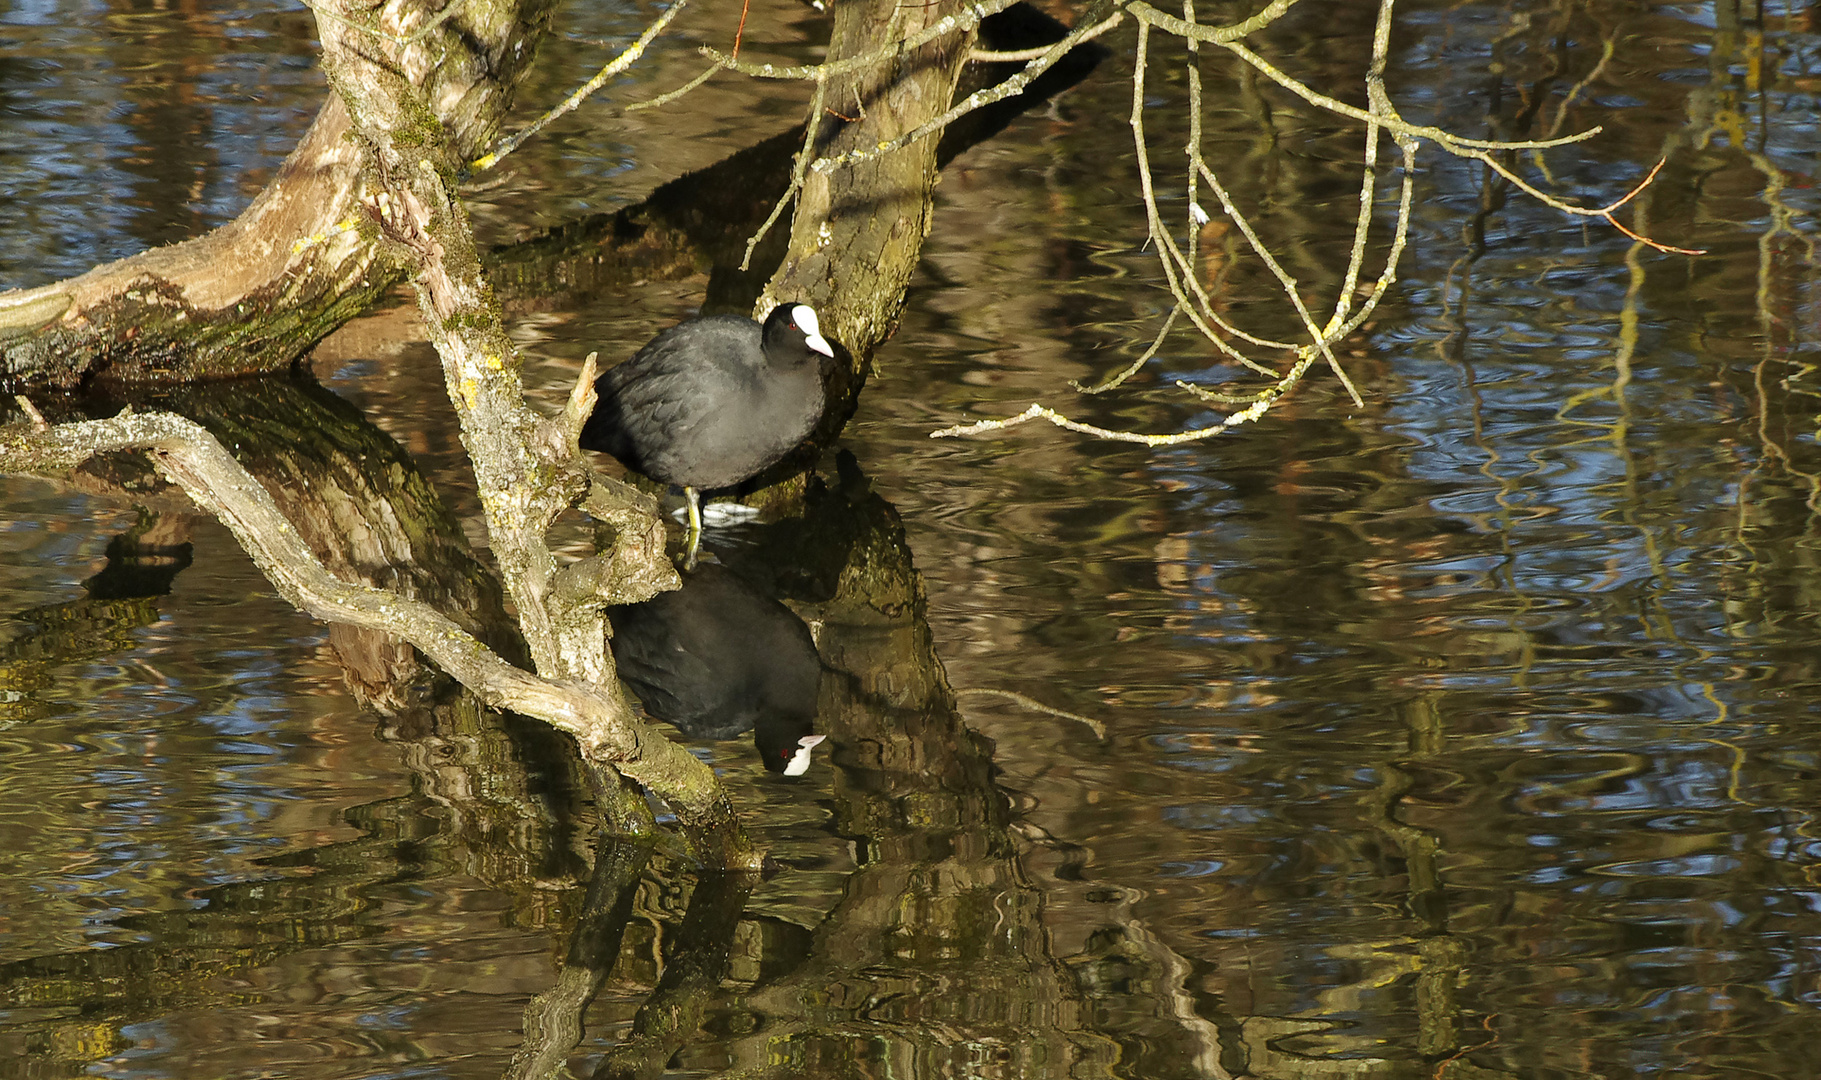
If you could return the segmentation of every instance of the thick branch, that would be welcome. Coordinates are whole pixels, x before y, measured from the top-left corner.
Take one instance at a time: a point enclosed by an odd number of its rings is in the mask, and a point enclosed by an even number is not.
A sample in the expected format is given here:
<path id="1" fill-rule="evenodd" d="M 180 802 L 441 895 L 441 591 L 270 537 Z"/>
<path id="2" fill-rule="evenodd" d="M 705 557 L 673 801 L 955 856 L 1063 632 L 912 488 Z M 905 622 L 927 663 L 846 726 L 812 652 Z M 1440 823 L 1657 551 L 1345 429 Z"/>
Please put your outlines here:
<path id="1" fill-rule="evenodd" d="M 589 471 L 577 458 L 576 430 L 588 407 L 588 386 L 582 385 L 561 420 L 548 420 L 525 406 L 519 359 L 479 259 L 464 208 L 452 195 L 458 158 L 422 96 L 393 61 L 370 55 L 370 42 L 350 25 L 358 11 L 321 21 L 324 69 L 349 111 L 355 135 L 367 152 L 370 210 L 385 237 L 405 251 L 418 268 L 415 280 L 429 338 L 436 348 L 477 482 L 493 551 L 543 687 L 596 686 L 620 711 L 614 719 L 631 723 L 605 644 L 604 604 L 624 598 L 582 594 L 577 585 L 616 581 L 615 567 L 598 567 L 586 574 L 563 577 L 545 536 L 551 523 L 590 490 Z M 714 774 L 654 732 L 604 753 L 585 752 L 594 763 L 608 763 L 671 803 L 704 861 L 719 865 L 747 865 L 755 854 Z M 654 555 L 663 575 L 674 581 L 674 573 L 646 543 L 620 544 L 619 553 Z M 617 780 L 600 776 L 603 802 L 618 793 Z M 633 517 L 654 520 L 656 516 L 625 505 Z M 644 768 L 645 753 L 669 767 Z"/>
<path id="2" fill-rule="evenodd" d="M 69 386 L 97 377 L 128 382 L 170 382 L 281 369 L 392 287 L 409 269 L 390 252 L 381 251 L 358 208 L 361 157 L 348 138 L 349 116 L 332 97 L 271 183 L 237 219 L 207 234 L 101 266 L 83 275 L 45 286 L 0 293 L 0 383 Z M 416 0 L 388 0 L 360 14 L 362 23 L 380 36 L 367 45 L 394 42 L 398 70 L 421 90 L 454 145 L 470 154 L 491 140 L 549 20 L 550 0 L 472 0 L 440 6 Z"/>

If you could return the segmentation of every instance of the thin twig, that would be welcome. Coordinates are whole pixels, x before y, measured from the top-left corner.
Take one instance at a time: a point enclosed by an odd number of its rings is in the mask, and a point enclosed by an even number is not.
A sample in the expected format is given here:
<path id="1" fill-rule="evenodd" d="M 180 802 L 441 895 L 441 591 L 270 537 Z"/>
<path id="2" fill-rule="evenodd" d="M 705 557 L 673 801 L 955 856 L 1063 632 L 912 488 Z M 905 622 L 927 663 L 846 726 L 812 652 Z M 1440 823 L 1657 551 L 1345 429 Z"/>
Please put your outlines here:
<path id="1" fill-rule="evenodd" d="M 1319 352 L 1348 391 L 1356 406 L 1363 407 L 1363 402 L 1357 390 L 1341 368 L 1331 349 L 1332 339 L 1321 332 L 1298 291 L 1298 282 L 1286 271 L 1263 243 L 1246 219 L 1237 211 L 1224 187 L 1205 163 L 1197 161 L 1198 166 L 1204 179 L 1221 203 L 1222 207 L 1240 228 L 1255 252 L 1278 279 L 1282 289 L 1303 321 L 1311 339 L 1310 347 Z"/>
<path id="2" fill-rule="evenodd" d="M 1588 74 L 1571 88 L 1559 104 L 1555 119 L 1549 129 L 1550 135 L 1558 132 L 1566 122 L 1568 111 L 1587 87 L 1600 77 L 1616 53 L 1614 34 L 1609 33 L 1601 39 L 1601 57 Z"/>
<path id="3" fill-rule="evenodd" d="M 810 166 L 813 171 L 822 173 L 881 157 L 943 130 L 960 117 L 985 106 L 1021 93 L 1027 85 L 1051 67 L 1078 44 L 1097 23 L 1079 27 L 1053 45 L 1040 57 L 1031 61 L 1017 73 L 992 87 L 974 92 L 941 115 L 898 137 L 881 143 L 874 147 L 856 149 L 836 157 L 819 159 Z M 1111 0 L 1099 0 L 1083 20 L 1096 19 L 1111 4 Z"/>
<path id="4" fill-rule="evenodd" d="M 1189 105 L 1189 129 L 1185 145 L 1185 153 L 1192 162 L 1200 155 L 1203 138 L 1202 127 L 1203 115 L 1200 64 L 1200 43 L 1192 38 L 1184 39 L 1187 55 L 1186 68 Z M 1198 191 L 1199 173 L 1191 167 L 1187 172 L 1186 184 L 1190 231 L 1188 235 L 1188 260 L 1191 265 L 1198 263 L 1202 222 L 1196 218 L 1206 219 L 1205 211 L 1201 211 Z M 1183 20 L 1192 24 L 1197 23 L 1194 0 L 1183 0 Z"/>
<path id="5" fill-rule="evenodd" d="M 1400 137 L 1395 137 L 1402 153 L 1402 170 L 1403 178 L 1392 246 L 1387 254 L 1385 267 L 1357 312 L 1343 325 L 1331 329 L 1333 340 L 1339 340 L 1350 335 L 1368 320 L 1382 298 L 1396 279 L 1396 270 L 1407 242 L 1414 188 L 1416 140 Z"/>
<path id="6" fill-rule="evenodd" d="M 804 184 L 823 112 L 827 82 L 817 81 L 807 120 L 803 144 L 793 159 L 792 175 L 786 189 L 779 197 L 766 219 L 749 239 L 739 269 L 745 272 L 749 267 L 755 250 L 781 215 L 784 209 L 797 196 Z"/>
<path id="7" fill-rule="evenodd" d="M 1411 125 L 1388 102 L 1367 112 L 1316 92 L 1282 72 L 1236 41 L 1216 41 L 1267 77 L 1313 105 L 1368 123 L 1377 122 L 1396 134 L 1430 140 L 1456 156 L 1479 161 L 1539 202 L 1565 213 L 1603 219 L 1635 239 L 1659 250 L 1684 254 L 1704 254 L 1701 250 L 1678 248 L 1641 237 L 1617 224 L 1610 211 L 1616 207 L 1594 208 L 1581 207 L 1551 196 L 1523 180 L 1489 152 L 1499 150 L 1543 149 L 1583 141 L 1603 131 L 1600 125 L 1573 135 L 1541 140 L 1502 142 L 1464 138 L 1434 127 Z M 1187 36 L 1210 40 L 1198 27 L 1166 15 L 1140 0 L 1126 7 L 1141 22 Z"/>
<path id="8" fill-rule="evenodd" d="M 743 39 L 743 33 L 749 13 L 750 0 L 742 0 L 742 9 L 734 43 L 731 54 L 732 58 L 737 59 Z"/>
<path id="9" fill-rule="evenodd" d="M 1160 330 L 1151 344 L 1140 356 L 1124 369 L 1092 386 L 1086 386 L 1075 380 L 1070 380 L 1069 385 L 1080 393 L 1091 395 L 1099 394 L 1118 387 L 1144 366 L 1159 350 L 1177 318 L 1183 311 L 1183 306 L 1179 303 L 1171 308 Z"/>
<path id="10" fill-rule="evenodd" d="M 1024 62 L 1039 58 L 1052 49 L 1054 45 L 1044 45 L 1025 49 L 1009 51 L 973 50 L 968 55 L 968 61 L 989 63 L 1006 62 Z M 1076 40 L 1076 44 L 1092 40 L 1121 24 L 1124 18 L 1124 11 L 1116 11 L 1113 15 L 1093 26 Z"/>
<path id="11" fill-rule="evenodd" d="M 782 66 L 767 64 L 742 63 L 733 57 L 705 45 L 698 51 L 720 66 L 752 77 L 775 79 L 824 82 L 836 75 L 870 66 L 893 58 L 952 32 L 970 30 L 987 17 L 1009 8 L 1020 0 L 983 0 L 936 22 L 909 37 L 895 41 L 875 51 L 817 65 Z"/>
<path id="12" fill-rule="evenodd" d="M 1160 262 L 1168 285 L 1179 306 L 1202 334 L 1222 352 L 1258 373 L 1275 377 L 1277 372 L 1242 354 L 1210 326 L 1210 321 L 1226 333 L 1265 347 L 1292 348 L 1286 344 L 1265 342 L 1230 325 L 1216 313 L 1192 266 L 1161 219 L 1153 188 L 1144 123 L 1149 26 L 1141 22 L 1135 48 L 1132 102 L 1129 124 L 1132 128 L 1142 203 L 1145 209 L 1150 239 L 1158 246 Z M 1193 302 L 1182 287 L 1185 280 L 1196 296 Z"/>
<path id="13" fill-rule="evenodd" d="M 621 112 L 630 113 L 646 109 L 660 107 L 676 100 L 699 87 L 722 70 L 718 65 L 713 65 L 687 83 L 676 89 L 654 97 L 624 106 Z"/>
<path id="14" fill-rule="evenodd" d="M 641 57 L 651 42 L 678 16 L 689 0 L 673 0 L 670 6 L 631 44 L 590 79 L 561 102 L 518 133 L 500 142 L 493 151 L 471 163 L 471 170 L 478 172 L 491 169 L 530 138 L 552 122 L 576 108 L 610 79 L 627 69 Z M 692 90 L 697 83 L 687 87 Z"/>
<path id="15" fill-rule="evenodd" d="M 1336 299 L 1334 311 L 1325 332 L 1331 332 L 1346 320 L 1363 266 L 1366 244 L 1377 196 L 1377 172 L 1381 127 L 1375 120 L 1367 125 L 1358 215 L 1349 263 Z M 1372 57 L 1366 80 L 1369 104 L 1374 115 L 1389 108 L 1389 102 L 1383 79 L 1387 64 L 1390 31 L 1395 0 L 1381 0 L 1374 36 Z"/>
<path id="16" fill-rule="evenodd" d="M 1317 107 L 1363 122 L 1372 122 L 1372 113 L 1319 93 L 1281 71 L 1237 41 L 1197 24 L 1191 24 L 1167 15 L 1142 0 L 1136 0 L 1125 7 L 1127 11 L 1142 22 L 1181 36 L 1214 43 L 1232 52 L 1268 78 Z M 1410 124 L 1393 110 L 1389 117 L 1380 117 L 1379 121 L 1389 130 L 1449 146 L 1496 150 L 1538 149 L 1566 145 L 1592 138 L 1604 129 L 1598 126 L 1576 134 L 1545 140 L 1503 142 L 1462 137 L 1435 127 Z"/>
<path id="17" fill-rule="evenodd" d="M 1058 427 L 1084 434 L 1154 447 L 1175 445 L 1203 440 L 1245 423 L 1257 420 L 1280 398 L 1298 383 L 1314 360 L 1311 354 L 1301 359 L 1274 385 L 1259 393 L 1247 408 L 1227 416 L 1210 427 L 1166 434 L 1153 434 L 1115 430 L 1073 421 L 1051 409 L 1035 403 L 1016 416 L 999 420 L 987 420 L 941 429 L 930 434 L 930 438 L 945 438 L 1001 430 L 1039 419 L 1045 420 Z M 1183 388 L 1195 391 L 1199 389 L 1180 382 Z"/>

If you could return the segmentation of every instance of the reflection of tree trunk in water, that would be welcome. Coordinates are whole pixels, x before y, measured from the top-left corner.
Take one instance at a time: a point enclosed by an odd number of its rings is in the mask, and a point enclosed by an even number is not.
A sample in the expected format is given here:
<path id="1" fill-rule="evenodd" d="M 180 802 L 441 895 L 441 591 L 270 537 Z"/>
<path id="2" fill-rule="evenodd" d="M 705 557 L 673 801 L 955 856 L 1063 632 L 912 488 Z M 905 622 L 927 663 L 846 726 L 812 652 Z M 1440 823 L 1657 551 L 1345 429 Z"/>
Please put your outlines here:
<path id="1" fill-rule="evenodd" d="M 41 718 L 47 711 L 36 694 L 53 682 L 53 671 L 66 665 L 129 651 L 136 646 L 135 631 L 155 623 L 159 617 L 157 598 L 169 593 L 172 579 L 191 564 L 190 513 L 183 509 L 152 510 L 142 507 L 136 525 L 109 542 L 105 567 L 83 583 L 86 598 L 15 612 L 0 618 L 7 634 L 0 642 L 0 723 L 8 726 Z"/>
<path id="2" fill-rule="evenodd" d="M 505 607 L 498 579 L 471 552 L 460 524 L 405 450 L 352 406 L 305 377 L 170 388 L 149 403 L 203 423 L 260 481 L 319 559 L 336 576 L 432 604 L 500 654 L 523 665 L 524 646 Z M 460 691 L 409 644 L 379 631 L 331 623 L 328 638 L 357 701 L 388 719 L 383 736 L 400 745 L 407 764 L 450 815 L 445 832 L 467 844 L 476 876 L 521 903 L 548 903 L 551 879 L 564 883 L 583 870 L 573 834 L 587 818 L 588 783 L 578 768 L 572 742 L 546 726 L 487 709 Z"/>
<path id="3" fill-rule="evenodd" d="M 786 984 L 813 992 L 869 965 L 894 963 L 896 935 L 951 943 L 960 954 L 1016 973 L 997 988 L 1057 1000 L 1067 985 L 1044 953 L 1037 898 L 1013 860 L 1004 796 L 991 785 L 990 747 L 961 726 L 924 620 L 922 587 L 891 507 L 868 495 L 859 508 L 827 495 L 798 528 L 783 527 L 781 575 L 828 583 L 821 646 L 825 663 L 849 676 L 824 694 L 820 725 L 832 734 L 855 784 L 839 797 L 839 830 L 868 839 L 868 867 L 850 883 L 849 900 L 826 921 L 820 958 Z M 596 285 L 621 278 L 692 272 L 701 257 L 713 263 L 707 309 L 748 310 L 768 267 L 784 262 L 771 285 L 774 296 L 813 303 L 850 351 L 825 433 L 831 437 L 851 413 L 863 365 L 893 329 L 928 226 L 940 144 L 934 137 L 864 165 L 810 181 L 787 249 L 775 239 L 761 248 L 750 271 L 738 270 L 746 238 L 784 189 L 800 133 L 789 133 L 661 189 L 643 206 L 573 226 L 503 254 L 499 280 L 530 283 L 584 280 Z M 722 943 L 705 937 L 709 915 L 677 936 L 693 948 L 681 972 L 667 963 L 664 980 L 641 1010 L 633 1038 L 609 1054 L 597 1077 L 654 1076 L 695 1032 L 716 989 L 738 913 L 704 882 L 690 905 L 726 915 Z M 884 141 L 916 127 L 947 109 L 971 36 L 956 35 L 882 68 L 843 80 L 829 99 L 837 113 L 850 96 L 859 115 L 817 142 L 822 155 Z M 958 5 L 912 8 L 874 1 L 837 6 L 833 61 L 939 21 Z M 1018 109 L 1084 74 L 1098 59 L 1098 50 L 1082 50 L 1082 60 L 1010 108 L 981 116 L 941 147 L 945 155 L 997 129 Z M 1001 22 L 997 47 L 1021 47 L 1062 37 L 1062 27 L 1027 9 Z M 579 1014 L 587 1001 L 571 984 L 597 986 L 606 973 L 564 971 L 549 997 Z M 550 274 L 545 261 L 591 245 L 586 274 Z M 1030 1041 L 1022 1016 L 999 1035 L 1010 1046 Z M 520 1060 L 558 1061 L 558 1048 L 546 1041 Z M 912 823 L 933 810 L 943 839 Z M 906 910 L 928 918 L 916 926 L 894 925 Z M 739 185 L 716 182 L 728 171 L 743 177 Z M 557 1028 L 579 1039 L 579 1020 Z M 852 1064 L 845 1043 L 831 1058 Z M 949 852 L 930 867 L 932 850 Z"/>
<path id="4" fill-rule="evenodd" d="M 905 1022 L 906 1062 L 946 1059 L 968 1047 L 994 1046 L 1006 1075 L 1033 1075 L 1041 1063 L 1071 1060 L 1083 1052 L 1062 1032 L 1080 1026 L 1061 1015 L 1070 982 L 1047 952 L 1039 898 L 1017 864 L 1005 796 L 992 783 L 991 746 L 962 726 L 925 621 L 923 587 L 893 508 L 869 492 L 847 504 L 848 528 L 837 531 L 810 510 L 799 545 L 846 541 L 833 597 L 817 606 L 823 664 L 843 677 L 825 680 L 820 722 L 833 744 L 835 829 L 862 842 L 861 869 L 849 880 L 843 900 L 822 924 L 810 961 L 756 998 L 779 1000 L 778 1013 L 800 1015 L 809 1001 L 880 1001 L 868 1017 Z M 874 159 L 806 177 L 793 220 L 789 251 L 766 291 L 776 299 L 808 301 L 849 353 L 822 434 L 835 432 L 850 413 L 872 351 L 893 332 L 930 223 L 938 143 L 930 137 Z M 830 80 L 814 158 L 881 145 L 919 127 L 948 109 L 972 33 L 938 40 L 889 64 Z M 939 21 L 962 6 L 954 1 L 911 8 L 882 1 L 836 5 L 829 59 L 860 54 Z M 792 1039 L 795 1065 L 854 1067 L 852 1040 L 840 1032 L 811 1029 Z"/>
<path id="5" fill-rule="evenodd" d="M 256 476 L 326 567 L 344 580 L 388 589 L 441 606 L 469 631 L 513 655 L 520 651 L 495 578 L 472 555 L 460 525 L 417 469 L 409 454 L 349 405 L 306 378 L 212 383 L 204 387 L 182 386 L 122 398 L 110 396 L 82 398 L 76 405 L 88 416 L 114 415 L 123 405 L 173 411 L 203 423 Z M 84 489 L 140 504 L 182 506 L 113 541 L 108 569 L 89 584 L 113 596 L 154 596 L 169 591 L 169 578 L 155 588 L 160 559 L 188 538 L 189 500 L 136 457 L 86 465 Z M 332 624 L 329 638 L 344 666 L 350 691 L 364 705 L 388 716 L 413 707 L 437 672 L 394 637 Z M 82 419 L 55 408 L 53 420 Z"/>
<path id="6" fill-rule="evenodd" d="M 601 834 L 581 915 L 571 936 L 555 986 L 533 998 L 525 1009 L 524 1040 L 505 1075 L 506 1080 L 540 1080 L 557 1075 L 582 1037 L 582 1018 L 619 958 L 621 941 L 631 917 L 640 877 L 651 855 L 650 841 L 615 837 Z"/>
<path id="7" fill-rule="evenodd" d="M 697 1036 L 710 1004 L 714 1002 L 728 970 L 735 935 L 744 907 L 759 877 L 751 873 L 710 871 L 699 874 L 683 922 L 664 950 L 662 978 L 635 1015 L 629 1036 L 608 1054 L 593 1074 L 594 1080 L 646 1080 L 662 1075 L 676 1052 Z"/>
<path id="8" fill-rule="evenodd" d="M 177 381 L 282 368 L 401 280 L 409 268 L 378 248 L 370 230 L 349 227 L 365 218 L 355 203 L 362 162 L 340 100 L 331 95 L 308 132 L 267 187 L 237 219 L 195 240 L 147 251 L 52 285 L 0 294 L 0 378 L 36 385 L 71 386 L 96 376 L 125 381 Z M 494 138 L 520 76 L 528 70 L 550 17 L 548 0 L 470 0 L 443 25 L 403 55 L 406 73 L 437 109 L 452 142 L 470 158 Z M 397 0 L 381 9 L 381 22 L 408 32 L 436 13 Z"/>
<path id="9" fill-rule="evenodd" d="M 471 553 L 461 526 L 403 448 L 351 406 L 307 378 L 277 378 L 176 387 L 130 395 L 133 407 L 171 410 L 204 424 L 258 478 L 323 564 L 339 577 L 433 604 L 504 655 L 521 658 L 524 649 L 504 608 L 499 582 Z M 566 883 L 583 868 L 572 833 L 588 820 L 587 787 L 569 740 L 545 726 L 489 710 L 453 690 L 451 681 L 404 642 L 384 633 L 331 623 L 328 637 L 356 701 L 387 718 L 382 737 L 397 744 L 428 795 L 449 810 L 448 832 L 469 844 L 476 875 L 513 897 L 533 903 L 550 901 L 550 882 Z M 43 629 L 0 655 L 0 684 L 20 680 L 23 691 L 45 667 L 134 648 L 130 632 L 159 617 L 153 600 L 105 598 L 136 582 L 138 598 L 163 574 L 188 534 L 188 512 L 166 512 L 111 543 L 109 567 L 89 582 L 90 599 L 22 615 Z M 135 501 L 189 503 L 180 493 L 168 500 L 140 458 L 121 458 L 99 467 L 116 498 L 126 489 Z M 111 397 L 85 399 L 82 408 L 109 416 L 127 402 Z"/>

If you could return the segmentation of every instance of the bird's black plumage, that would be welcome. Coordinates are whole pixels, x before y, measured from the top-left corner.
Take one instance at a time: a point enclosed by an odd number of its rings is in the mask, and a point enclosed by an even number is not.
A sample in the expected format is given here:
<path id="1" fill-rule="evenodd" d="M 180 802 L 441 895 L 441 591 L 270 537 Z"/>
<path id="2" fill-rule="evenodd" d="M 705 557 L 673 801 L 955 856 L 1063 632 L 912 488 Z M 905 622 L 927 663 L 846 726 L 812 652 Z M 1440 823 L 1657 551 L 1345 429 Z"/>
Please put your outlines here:
<path id="1" fill-rule="evenodd" d="M 806 438 L 820 418 L 824 403 L 822 360 L 834 354 L 820 334 L 815 312 L 806 305 L 784 304 L 772 311 L 763 326 L 747 318 L 726 315 L 695 318 L 663 331 L 627 361 L 601 375 L 594 384 L 599 401 L 581 433 L 580 446 L 609 453 L 635 471 L 654 479 L 699 491 L 732 487 L 777 462 Z"/>

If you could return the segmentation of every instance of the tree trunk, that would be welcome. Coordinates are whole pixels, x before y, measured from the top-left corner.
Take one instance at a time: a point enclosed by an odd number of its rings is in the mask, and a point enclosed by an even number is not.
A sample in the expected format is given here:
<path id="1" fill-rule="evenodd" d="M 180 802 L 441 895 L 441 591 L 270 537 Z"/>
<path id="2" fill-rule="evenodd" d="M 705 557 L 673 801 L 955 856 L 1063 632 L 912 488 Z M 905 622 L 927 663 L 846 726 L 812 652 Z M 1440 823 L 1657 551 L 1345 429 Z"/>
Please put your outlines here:
<path id="1" fill-rule="evenodd" d="M 562 417 L 543 418 L 524 404 L 518 354 L 508 336 L 453 182 L 458 160 L 420 92 L 362 29 L 371 17 L 350 3 L 318 9 L 325 71 L 348 110 L 366 165 L 367 210 L 385 238 L 410 260 L 427 333 L 439 356 L 486 515 L 491 548 L 545 693 L 574 697 L 558 710 L 525 710 L 575 735 L 582 755 L 596 770 L 601 801 L 612 813 L 643 808 L 626 797 L 619 780 L 629 778 L 666 801 L 703 861 L 711 865 L 755 867 L 761 856 L 745 835 L 724 789 L 706 765 L 637 719 L 621 687 L 605 644 L 604 608 L 627 580 L 643 579 L 647 595 L 676 581 L 664 557 L 662 525 L 648 499 L 605 489 L 578 457 L 577 434 L 593 402 L 589 364 Z M 584 499 L 596 520 L 620 519 L 614 550 L 561 568 L 545 537 L 554 519 Z M 631 547 L 618 542 L 636 533 Z"/>
<path id="2" fill-rule="evenodd" d="M 806 175 L 793 218 L 788 255 L 766 291 L 779 302 L 807 302 L 822 315 L 822 327 L 852 353 L 855 377 L 874 348 L 896 328 L 907 286 L 931 224 L 931 195 L 937 179 L 937 138 L 930 136 L 876 158 Z M 830 157 L 890 142 L 944 113 L 951 104 L 965 57 L 976 38 L 972 30 L 949 35 L 877 64 L 829 79 L 821 116 L 810 118 L 818 130 L 811 157 Z M 892 0 L 854 0 L 835 5 L 829 61 L 867 54 L 954 15 L 965 6 L 958 0 L 944 0 L 926 5 L 905 5 Z"/>

